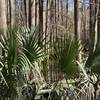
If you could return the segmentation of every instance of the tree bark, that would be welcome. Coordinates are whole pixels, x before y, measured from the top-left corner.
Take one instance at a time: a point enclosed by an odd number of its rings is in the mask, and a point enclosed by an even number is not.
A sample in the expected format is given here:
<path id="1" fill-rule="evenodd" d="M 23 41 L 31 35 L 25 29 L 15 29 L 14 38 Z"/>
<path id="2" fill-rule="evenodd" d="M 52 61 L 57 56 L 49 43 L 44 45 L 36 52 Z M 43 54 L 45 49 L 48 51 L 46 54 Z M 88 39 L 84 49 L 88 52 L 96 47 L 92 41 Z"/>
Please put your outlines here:
<path id="1" fill-rule="evenodd" d="M 42 45 L 41 42 L 41 41 L 43 37 L 43 27 L 44 29 L 43 24 L 43 0 L 39 0 L 39 13 L 38 11 L 39 17 L 39 44 Z"/>
<path id="2" fill-rule="evenodd" d="M 95 27 L 96 17 L 96 13 L 95 0 L 90 0 L 90 36 L 89 34 L 90 38 L 89 40 L 90 42 L 90 47 L 89 48 L 92 53 L 94 49 L 95 35 Z"/>
<path id="3" fill-rule="evenodd" d="M 7 28 L 7 25 L 6 20 L 7 22 L 6 15 L 6 5 L 5 0 L 0 0 L 0 33 L 5 32 Z"/>
<path id="4" fill-rule="evenodd" d="M 77 13 L 78 1 L 76 0 L 74 0 L 74 28 L 75 40 L 76 38 L 76 41 L 78 36 L 77 31 L 78 33 L 77 28 L 78 23 L 77 22 L 78 18 Z"/>
<path id="5" fill-rule="evenodd" d="M 10 27 L 13 27 L 14 23 L 15 13 L 14 15 L 15 8 L 14 4 L 15 4 L 14 0 L 9 0 L 9 8 L 10 20 Z"/>
<path id="6" fill-rule="evenodd" d="M 98 21 L 97 26 L 97 38 L 98 36 L 97 43 L 97 47 L 99 47 L 100 45 L 100 2 L 99 0 L 98 5 L 99 9 L 98 7 L 98 13 L 97 17 Z"/>
<path id="7" fill-rule="evenodd" d="M 43 33 L 43 0 L 39 0 L 39 33 Z"/>
<path id="8" fill-rule="evenodd" d="M 66 0 L 66 31 L 67 29 L 67 22 L 68 10 L 68 0 Z M 67 31 L 66 32 L 67 34 Z"/>
<path id="9" fill-rule="evenodd" d="M 32 12 L 31 7 L 32 7 L 31 0 L 29 0 L 29 10 L 28 23 L 29 29 L 31 29 L 32 16 Z"/>
<path id="10" fill-rule="evenodd" d="M 25 21 L 26 27 L 28 27 L 27 14 L 27 4 L 26 0 L 24 0 L 24 7 L 25 17 Z"/>
<path id="11" fill-rule="evenodd" d="M 35 28 L 37 25 L 37 4 L 38 4 L 37 0 L 35 0 Z"/>

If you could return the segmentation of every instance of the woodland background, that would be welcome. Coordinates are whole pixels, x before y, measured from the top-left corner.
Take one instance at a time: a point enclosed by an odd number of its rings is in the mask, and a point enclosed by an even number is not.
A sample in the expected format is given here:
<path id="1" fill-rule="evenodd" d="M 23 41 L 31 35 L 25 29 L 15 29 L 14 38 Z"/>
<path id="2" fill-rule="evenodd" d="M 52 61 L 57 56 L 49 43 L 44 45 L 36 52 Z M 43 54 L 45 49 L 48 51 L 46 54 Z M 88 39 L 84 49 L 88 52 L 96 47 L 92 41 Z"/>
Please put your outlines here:
<path id="1" fill-rule="evenodd" d="M 38 38 L 39 40 L 40 45 L 42 42 L 41 35 L 44 40 L 42 45 L 44 50 L 45 48 L 47 54 L 48 52 L 48 40 L 51 46 L 54 44 L 54 41 L 58 41 L 60 37 L 64 38 L 65 37 L 74 38 L 76 41 L 79 40 L 81 41 L 81 45 L 83 46 L 81 57 L 80 56 L 79 60 L 82 60 L 82 56 L 84 59 L 84 54 L 85 56 L 89 50 L 89 54 L 93 53 L 97 47 L 98 48 L 100 45 L 100 0 L 0 0 L 0 32 L 1 34 L 6 33 L 6 32 L 9 27 L 11 28 L 15 27 L 19 29 L 26 30 L 26 29 L 33 30 L 34 28 L 38 29 L 40 38 Z M 47 82 L 52 83 L 58 81 L 60 78 L 61 80 L 63 76 L 62 72 L 59 72 L 57 68 L 53 67 L 55 66 L 53 62 L 54 61 L 51 61 L 48 67 L 48 74 L 45 74 L 46 80 Z M 50 51 L 53 53 L 53 50 Z"/>

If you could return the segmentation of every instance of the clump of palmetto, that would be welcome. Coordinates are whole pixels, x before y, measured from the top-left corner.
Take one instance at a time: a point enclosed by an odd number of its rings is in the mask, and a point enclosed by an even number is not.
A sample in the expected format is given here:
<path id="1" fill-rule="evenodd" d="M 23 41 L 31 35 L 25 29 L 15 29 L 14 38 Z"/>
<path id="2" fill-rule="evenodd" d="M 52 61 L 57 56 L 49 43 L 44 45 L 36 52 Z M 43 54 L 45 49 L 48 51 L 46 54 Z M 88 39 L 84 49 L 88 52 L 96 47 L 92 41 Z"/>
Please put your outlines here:
<path id="1" fill-rule="evenodd" d="M 39 42 L 38 42 L 40 38 L 37 30 L 31 31 L 26 29 L 26 31 L 19 30 L 13 29 L 8 29 L 8 31 L 4 34 L 0 34 L 0 99 L 4 100 L 7 99 L 13 100 L 17 99 L 18 100 L 18 95 L 20 95 L 21 94 L 21 89 L 27 82 L 31 84 L 35 81 L 37 85 L 43 84 L 44 80 L 42 74 L 40 73 L 41 71 L 41 67 L 39 65 L 44 58 L 45 58 L 45 54 L 43 49 L 39 44 Z M 33 73 L 31 74 L 30 75 L 30 70 Z M 18 93 L 19 91 L 20 93 Z M 35 80 L 32 80 L 33 79 Z"/>

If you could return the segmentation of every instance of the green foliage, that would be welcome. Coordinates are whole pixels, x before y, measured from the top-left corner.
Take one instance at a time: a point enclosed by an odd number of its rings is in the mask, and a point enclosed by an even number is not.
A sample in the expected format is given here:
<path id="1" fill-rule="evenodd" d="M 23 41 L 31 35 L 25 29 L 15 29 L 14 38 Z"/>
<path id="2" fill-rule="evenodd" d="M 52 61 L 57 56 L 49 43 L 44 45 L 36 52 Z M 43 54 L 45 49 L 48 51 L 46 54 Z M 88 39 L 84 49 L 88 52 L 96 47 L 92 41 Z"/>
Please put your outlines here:
<path id="1" fill-rule="evenodd" d="M 26 75 L 27 73 L 25 72 L 29 71 L 26 69 L 29 68 L 30 64 L 29 66 L 29 62 L 26 56 L 19 47 L 18 44 L 20 44 L 20 41 L 18 41 L 17 34 L 18 36 L 17 31 L 18 30 L 12 29 L 8 29 L 7 33 L 6 34 L 2 34 L 0 37 L 0 44 L 2 52 L 0 56 L 1 56 L 0 62 L 2 63 L 1 70 L 2 75 L 4 79 L 3 80 L 5 80 L 5 84 L 3 81 L 1 81 L 2 79 L 2 77 L 0 78 L 1 83 L 0 86 L 0 90 L 2 90 L 0 94 L 2 96 L 4 97 L 2 98 L 6 98 L 8 97 L 12 99 L 16 97 L 18 95 L 17 90 L 17 88 L 19 84 L 20 83 L 22 82 L 23 84 L 26 80 Z"/>
<path id="2" fill-rule="evenodd" d="M 43 46 L 42 48 L 39 44 L 39 39 L 40 39 L 38 30 L 36 29 L 32 30 L 34 31 L 27 30 L 29 31 L 26 31 L 23 33 L 21 38 L 22 38 L 23 51 L 29 60 L 29 61 L 33 63 L 35 61 L 40 59 L 41 58 L 46 56 L 45 52 L 44 54 Z"/>
<path id="3" fill-rule="evenodd" d="M 48 70 L 48 66 L 47 68 L 48 64 L 48 58 L 45 58 L 42 62 L 43 69 L 43 73 L 45 80 L 47 80 Z"/>
<path id="4" fill-rule="evenodd" d="M 66 74 L 67 78 L 70 77 L 72 77 L 78 74 L 79 70 L 79 69 L 76 63 L 76 60 L 79 54 L 79 43 L 77 41 L 73 40 L 70 38 L 66 39 L 63 40 L 59 39 L 59 41 L 55 42 L 54 47 L 54 55 L 53 53 L 52 58 L 56 61 L 57 65 L 57 66 L 60 70 Z"/>
<path id="5" fill-rule="evenodd" d="M 36 69 L 35 68 L 35 64 L 37 61 L 37 63 L 41 61 L 42 58 L 46 56 L 42 47 L 38 44 L 39 36 L 38 32 L 35 29 L 33 32 L 28 30 L 29 31 L 21 31 L 14 29 L 8 29 L 8 30 L 5 34 L 1 34 L 0 37 L 0 51 L 1 49 L 0 56 L 0 99 L 6 100 L 4 99 L 10 98 L 10 100 L 15 100 L 18 96 L 21 93 L 18 93 L 19 89 L 25 84 L 27 84 L 27 81 L 29 81 L 30 70 L 34 70 L 34 68 L 36 73 L 37 70 L 38 72 L 41 70 Z M 34 74 L 33 72 L 34 76 L 35 76 L 35 72 Z M 37 65 L 36 68 L 38 67 Z M 39 74 L 41 74 L 40 72 Z"/>
<path id="6" fill-rule="evenodd" d="M 95 49 L 96 50 L 91 53 L 89 53 L 89 55 L 87 59 L 85 67 L 89 70 L 87 71 L 91 71 L 89 72 L 100 74 L 100 47 L 98 47 Z"/>
<path id="7" fill-rule="evenodd" d="M 34 75 L 34 77 L 38 76 L 34 73 L 37 73 L 39 76 L 39 77 L 47 79 L 45 78 L 47 74 L 47 69 L 48 71 L 47 66 L 47 60 L 46 62 L 47 58 L 47 54 L 44 48 L 45 47 L 45 43 L 43 46 L 43 44 L 45 40 L 45 38 L 43 38 L 43 34 L 41 33 L 42 34 L 41 37 L 37 29 L 33 29 L 35 30 L 30 30 L 32 31 L 28 30 L 24 31 L 23 35 L 22 33 L 21 36 L 22 45 L 23 49 L 23 52 L 27 57 L 32 65 L 33 68 L 30 69 L 32 70 L 36 69 L 34 70 L 36 70 L 35 72 L 33 71 Z M 41 39 L 41 44 L 40 42 Z M 40 78 L 39 80 L 41 80 Z"/>

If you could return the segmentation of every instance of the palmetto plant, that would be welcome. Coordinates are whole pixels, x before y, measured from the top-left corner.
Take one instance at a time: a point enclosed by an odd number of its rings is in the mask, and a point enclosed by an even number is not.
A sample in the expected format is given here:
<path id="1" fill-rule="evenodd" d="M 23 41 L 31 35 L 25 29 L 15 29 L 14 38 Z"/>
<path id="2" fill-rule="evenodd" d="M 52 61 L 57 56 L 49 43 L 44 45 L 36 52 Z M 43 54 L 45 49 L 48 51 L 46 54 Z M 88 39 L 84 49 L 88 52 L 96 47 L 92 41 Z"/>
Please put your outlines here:
<path id="1" fill-rule="evenodd" d="M 80 47 L 78 41 L 73 40 L 75 39 L 67 38 L 66 38 L 62 39 L 60 37 L 58 41 L 54 43 L 54 48 L 53 46 L 54 50 L 53 49 L 54 53 L 52 56 L 54 57 L 52 57 L 57 64 L 57 68 L 61 70 L 59 71 L 61 71 L 65 74 L 66 78 L 67 79 L 72 77 L 73 79 L 73 75 L 74 76 L 78 75 L 79 69 L 76 63 L 76 58 L 77 60 L 80 51 L 79 48 Z"/>
<path id="2" fill-rule="evenodd" d="M 2 34 L 0 37 L 0 44 L 2 52 L 0 56 L 1 56 L 0 62 L 2 63 L 2 66 L 0 66 L 1 68 L 1 73 L 5 82 L 5 84 L 3 80 L 2 82 L 1 79 L 2 81 L 2 76 L 0 79 L 0 83 L 1 81 L 0 88 L 1 92 L 0 94 L 2 99 L 8 98 L 7 97 L 11 99 L 16 98 L 17 94 L 18 94 L 17 91 L 17 86 L 21 84 L 18 83 L 21 83 L 22 81 L 22 83 L 26 81 L 26 75 L 29 68 L 29 61 L 26 56 L 22 51 L 20 47 L 17 45 L 20 44 L 19 39 L 18 41 L 17 35 L 18 35 L 16 30 L 12 29 L 13 30 L 8 30 L 6 34 Z"/>
<path id="3" fill-rule="evenodd" d="M 88 70 L 89 70 L 93 73 L 100 74 L 100 47 L 98 47 L 95 49 L 96 50 L 91 53 L 90 52 L 87 60 L 86 63 L 86 68 L 88 68 Z"/>
<path id="4" fill-rule="evenodd" d="M 96 47 L 94 51 L 90 51 L 89 49 L 88 53 L 86 58 L 85 56 L 85 61 L 83 61 L 79 63 L 78 63 L 82 70 L 83 74 L 85 78 L 81 79 L 84 80 L 80 82 L 85 84 L 81 87 L 81 90 L 85 86 L 88 91 L 86 94 L 91 97 L 95 99 L 93 100 L 96 100 L 96 97 L 100 99 L 100 94 L 99 97 L 97 97 L 97 93 L 96 92 L 98 89 L 98 84 L 100 81 L 100 47 Z M 90 95 L 91 94 L 93 95 Z"/>
<path id="5" fill-rule="evenodd" d="M 77 86 L 79 84 L 83 84 L 78 86 L 80 86 L 79 88 L 77 87 L 75 87 L 79 89 L 79 93 L 80 91 L 82 92 L 84 88 L 84 86 L 86 90 L 90 90 L 88 91 L 86 96 L 90 94 L 90 93 L 93 94 L 93 91 L 90 89 L 92 88 L 92 90 L 94 85 L 94 88 L 96 91 L 97 85 L 95 89 L 95 86 L 99 80 L 98 79 L 100 79 L 100 75 L 99 77 L 100 71 L 100 47 L 97 47 L 95 50 L 95 51 L 89 53 L 88 57 L 85 58 L 85 62 L 82 58 L 81 60 L 82 62 L 76 64 L 76 62 L 79 62 L 77 58 L 80 52 L 80 45 L 77 41 L 73 40 L 70 39 L 72 38 L 62 39 L 61 41 L 59 38 L 60 41 L 55 42 L 53 55 L 52 56 L 53 60 L 56 62 L 57 66 L 60 70 L 60 71 L 64 72 L 66 80 L 67 79 L 71 78 L 76 79 L 72 77 L 76 77 L 77 78 L 77 75 L 80 75 L 80 78 L 82 78 L 82 80 L 78 79 L 79 80 L 80 80 L 78 84 L 77 82 Z M 98 80 L 96 83 L 95 77 L 97 77 L 97 80 Z M 84 91 L 83 95 L 85 93 Z M 92 83 L 92 87 L 91 86 Z M 88 87 L 89 85 L 90 87 Z M 79 94 L 78 96 L 80 96 Z M 84 76 L 86 77 L 83 77 Z M 91 93 L 90 91 L 91 90 Z"/>
<path id="6" fill-rule="evenodd" d="M 66 79 L 66 84 L 68 85 L 64 86 L 65 82 L 63 85 L 64 87 L 68 87 L 66 88 L 66 91 L 69 86 L 73 86 L 71 85 L 75 84 L 75 79 L 79 78 L 80 73 L 80 69 L 77 63 L 78 57 L 80 53 L 80 45 L 79 41 L 77 41 L 70 37 L 66 37 L 62 38 L 64 37 L 60 37 L 56 40 L 58 41 L 55 41 L 52 48 L 54 49 L 52 50 L 51 51 L 50 59 L 52 60 L 52 64 L 53 62 L 56 68 L 57 68 L 60 73 L 61 71 L 64 77 L 62 77 L 58 80 L 63 80 L 64 83 L 64 80 L 62 79 Z M 66 100 L 68 96 L 66 93 Z M 73 99 L 75 99 L 74 97 Z"/>
<path id="7" fill-rule="evenodd" d="M 24 47 L 23 51 L 30 61 L 31 62 L 33 63 L 35 61 L 39 59 L 40 59 L 45 56 L 44 50 L 43 49 L 43 45 L 42 48 L 39 44 L 39 41 L 42 37 L 42 40 L 40 41 L 44 42 L 43 39 L 44 41 L 43 37 L 38 36 L 40 35 L 37 29 L 35 29 L 32 31 L 28 30 L 24 32 L 23 33 L 21 38 L 22 38 L 23 49 Z"/>
<path id="8" fill-rule="evenodd" d="M 38 62 L 41 61 L 40 59 L 45 56 L 43 49 L 38 45 L 38 38 L 39 40 L 38 32 L 34 31 L 35 32 L 28 31 L 22 32 L 24 31 L 19 31 L 15 29 L 8 29 L 8 30 L 5 34 L 1 34 L 0 37 L 0 51 L 1 49 L 0 58 L 0 99 L 3 100 L 7 99 L 14 100 L 17 98 L 17 100 L 18 100 L 18 95 L 19 95 L 18 91 L 19 87 L 22 87 L 25 83 L 26 85 L 28 80 L 29 82 L 30 70 L 35 70 L 34 72 L 38 71 L 38 74 L 41 74 L 38 66 Z M 33 73 L 34 75 L 35 77 L 35 73 Z"/>
<path id="9" fill-rule="evenodd" d="M 91 80 L 95 91 L 94 92 L 94 99 L 99 98 L 98 100 L 100 99 L 100 95 L 97 96 L 96 90 L 97 92 L 98 88 L 98 84 L 100 81 L 100 47 L 96 47 L 94 51 L 90 52 L 92 51 L 90 51 L 87 59 L 85 64 L 85 68 L 90 80 Z M 93 78 L 93 76 L 94 76 L 94 77 Z"/>
<path id="10" fill-rule="evenodd" d="M 43 45 L 42 44 L 43 44 L 45 40 L 45 36 L 43 39 L 43 33 L 40 37 L 40 35 L 37 29 L 32 30 L 34 31 L 30 30 L 32 31 L 28 30 L 24 31 L 22 35 L 21 36 L 22 45 L 24 54 L 26 55 L 33 67 L 34 68 L 30 67 L 33 68 L 31 70 L 33 71 L 34 75 L 34 80 L 36 81 L 37 80 L 42 82 L 45 80 L 43 79 L 44 77 L 42 73 L 42 71 L 43 71 L 41 67 L 43 66 L 41 66 L 41 62 L 42 62 L 46 59 L 47 55 L 45 52 L 44 46 L 47 44 Z M 41 45 L 39 42 L 41 40 Z"/>

